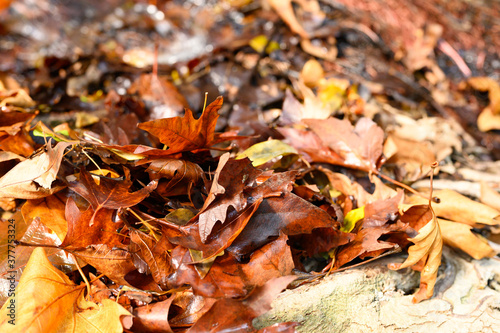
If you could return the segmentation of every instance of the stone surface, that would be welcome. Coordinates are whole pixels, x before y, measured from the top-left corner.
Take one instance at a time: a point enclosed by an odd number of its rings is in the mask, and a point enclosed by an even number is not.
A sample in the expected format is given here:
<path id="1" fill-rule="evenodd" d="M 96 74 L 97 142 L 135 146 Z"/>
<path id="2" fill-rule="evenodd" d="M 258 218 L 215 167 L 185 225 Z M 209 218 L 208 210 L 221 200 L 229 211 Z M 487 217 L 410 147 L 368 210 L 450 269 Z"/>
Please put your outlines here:
<path id="1" fill-rule="evenodd" d="M 472 260 L 464 255 L 445 248 L 443 260 L 433 298 L 418 304 L 412 304 L 412 293 L 418 288 L 419 274 L 408 269 L 397 271 L 387 269 L 387 263 L 403 261 L 403 256 L 386 258 L 373 263 L 332 275 L 317 282 L 304 285 L 292 290 L 285 291 L 272 303 L 274 309 L 254 320 L 254 326 L 261 328 L 279 322 L 295 321 L 301 323 L 296 330 L 303 332 L 390 332 L 398 331 L 415 332 L 500 332 L 500 262 L 498 258 L 478 260 Z"/>

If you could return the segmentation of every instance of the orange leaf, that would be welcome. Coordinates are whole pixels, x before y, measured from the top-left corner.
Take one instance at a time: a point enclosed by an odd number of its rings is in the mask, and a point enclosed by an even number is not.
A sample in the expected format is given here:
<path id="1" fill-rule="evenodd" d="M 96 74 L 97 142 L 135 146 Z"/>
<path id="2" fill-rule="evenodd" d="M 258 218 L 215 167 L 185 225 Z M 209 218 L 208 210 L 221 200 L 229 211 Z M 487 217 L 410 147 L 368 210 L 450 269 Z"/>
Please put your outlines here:
<path id="1" fill-rule="evenodd" d="M 189 151 L 208 147 L 215 142 L 215 126 L 219 116 L 217 111 L 222 107 L 223 97 L 218 97 L 215 101 L 208 105 L 199 119 L 194 119 L 192 111 L 187 108 L 184 117 L 165 118 L 138 124 L 138 127 L 150 133 L 159 139 L 160 142 L 168 146 L 168 150 L 171 154 L 184 151 Z"/>
<path id="2" fill-rule="evenodd" d="M 11 319 L 8 315 L 9 311 L 7 307 L 11 303 L 9 299 L 1 309 L 0 331 L 5 332 L 13 331 L 20 332 L 24 331 L 41 332 L 122 332 L 123 328 L 120 321 L 120 316 L 131 314 L 117 303 L 110 300 L 104 299 L 100 305 L 84 299 L 85 285 L 77 286 L 63 273 L 52 266 L 48 260 L 43 248 L 35 248 L 16 289 L 16 299 L 12 298 L 17 306 L 14 326 L 7 322 Z"/>

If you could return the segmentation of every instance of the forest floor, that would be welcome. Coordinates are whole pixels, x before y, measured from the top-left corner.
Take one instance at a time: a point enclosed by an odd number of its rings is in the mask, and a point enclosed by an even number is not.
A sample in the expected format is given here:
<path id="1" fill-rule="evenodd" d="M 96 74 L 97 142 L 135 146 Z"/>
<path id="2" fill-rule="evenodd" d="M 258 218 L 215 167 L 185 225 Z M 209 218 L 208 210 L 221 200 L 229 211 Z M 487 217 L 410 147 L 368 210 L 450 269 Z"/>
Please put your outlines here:
<path id="1" fill-rule="evenodd" d="M 498 259 L 500 235 L 500 1 L 297 0 L 232 0 L 144 1 L 0 0 L 0 275 L 1 331 L 36 328 L 40 331 L 89 331 L 90 321 L 97 331 L 161 332 L 241 330 L 271 332 L 302 330 L 300 315 L 266 328 L 251 323 L 270 309 L 271 302 L 285 288 L 309 288 L 328 275 L 358 278 L 358 273 L 381 277 L 366 284 L 386 285 L 394 270 L 412 267 L 398 278 L 411 275 L 417 284 L 405 287 L 415 303 L 436 305 L 453 285 L 446 276 L 464 282 L 457 269 L 477 269 L 480 287 L 498 291 Z M 474 316 L 499 295 L 486 293 L 474 300 Z M 66 320 L 56 320 L 50 309 L 66 312 Z M 388 269 L 362 268 L 381 260 Z M 377 329 L 374 322 L 356 324 Z M 42 285 L 47 294 L 34 296 Z M 348 322 L 334 328 L 348 331 Z M 473 328 L 483 330 L 495 321 Z M 395 323 L 383 322 L 389 332 Z"/>

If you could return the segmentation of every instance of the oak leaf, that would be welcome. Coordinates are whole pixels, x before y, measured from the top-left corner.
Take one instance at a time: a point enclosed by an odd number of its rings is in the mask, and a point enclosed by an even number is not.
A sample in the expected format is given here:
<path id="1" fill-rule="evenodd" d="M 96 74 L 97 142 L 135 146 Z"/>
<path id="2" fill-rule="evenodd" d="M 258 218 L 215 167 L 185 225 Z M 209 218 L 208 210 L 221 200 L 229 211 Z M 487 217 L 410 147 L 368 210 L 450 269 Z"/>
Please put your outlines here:
<path id="1" fill-rule="evenodd" d="M 33 253 L 20 280 L 19 284 L 16 290 L 16 312 L 15 325 L 9 324 L 8 307 L 10 300 L 5 303 L 1 310 L 0 329 L 3 332 L 35 331 L 54 332 L 122 332 L 123 328 L 120 320 L 120 316 L 132 315 L 116 302 L 104 299 L 100 305 L 84 299 L 85 285 L 76 286 L 65 274 L 54 268 L 48 260 L 43 248 L 36 248 Z"/>

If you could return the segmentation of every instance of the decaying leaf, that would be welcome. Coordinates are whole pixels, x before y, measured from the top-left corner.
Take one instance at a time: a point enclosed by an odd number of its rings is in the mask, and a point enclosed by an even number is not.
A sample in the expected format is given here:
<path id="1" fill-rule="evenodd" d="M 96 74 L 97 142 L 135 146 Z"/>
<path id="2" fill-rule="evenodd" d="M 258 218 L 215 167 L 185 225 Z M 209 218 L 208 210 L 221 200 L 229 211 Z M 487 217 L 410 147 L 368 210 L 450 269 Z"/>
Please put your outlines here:
<path id="1" fill-rule="evenodd" d="M 401 264 L 390 264 L 389 269 L 399 269 L 414 266 L 421 261 L 423 268 L 421 272 L 420 283 L 420 288 L 413 298 L 413 302 L 417 303 L 421 301 L 432 297 L 441 260 L 443 241 L 437 219 L 432 209 L 429 205 L 417 205 L 411 207 L 402 214 L 401 219 L 404 223 L 408 223 L 411 227 L 418 231 L 418 234 L 414 237 L 408 239 L 415 244 L 408 249 L 409 257 Z"/>
<path id="2" fill-rule="evenodd" d="M 12 298 L 16 305 L 15 325 L 9 324 L 9 308 L 10 300 L 5 303 L 1 311 L 0 327 L 3 332 L 33 331 L 58 332 L 122 332 L 123 328 L 120 320 L 120 316 L 132 315 L 118 304 L 110 300 L 103 300 L 100 305 L 84 299 L 85 285 L 76 286 L 65 274 L 54 268 L 48 260 L 42 248 L 35 248 L 16 290 L 16 299 Z"/>
<path id="3" fill-rule="evenodd" d="M 136 230 L 132 230 L 130 233 L 131 244 L 130 249 L 134 256 L 138 256 L 147 263 L 148 270 L 152 275 L 154 280 L 162 287 L 166 287 L 166 281 L 167 277 L 172 271 L 169 260 L 168 261 L 166 251 L 155 246 L 158 244 L 154 238 Z"/>
<path id="4" fill-rule="evenodd" d="M 272 300 L 290 283 L 297 278 L 292 276 L 286 276 L 277 278 L 270 280 L 263 286 L 254 290 L 250 297 L 242 301 L 231 299 L 222 299 L 215 303 L 210 310 L 201 317 L 188 331 L 191 333 L 203 332 L 234 331 L 249 331 L 253 329 L 252 322 L 253 319 L 269 310 Z M 219 316 L 222 312 L 226 316 Z"/>

